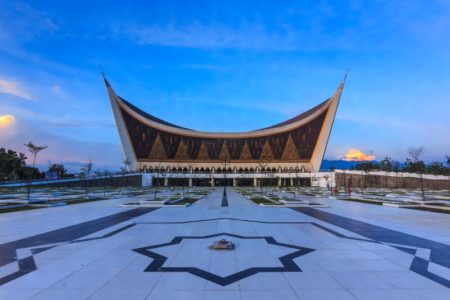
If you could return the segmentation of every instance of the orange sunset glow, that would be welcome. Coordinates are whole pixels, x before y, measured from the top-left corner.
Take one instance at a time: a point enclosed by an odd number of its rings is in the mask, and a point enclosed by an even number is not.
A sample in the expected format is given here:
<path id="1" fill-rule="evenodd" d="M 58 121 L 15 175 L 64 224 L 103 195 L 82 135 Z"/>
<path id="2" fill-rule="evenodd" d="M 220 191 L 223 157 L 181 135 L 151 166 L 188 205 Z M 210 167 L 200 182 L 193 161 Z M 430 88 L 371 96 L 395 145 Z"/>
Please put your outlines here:
<path id="1" fill-rule="evenodd" d="M 371 161 L 375 160 L 375 156 L 373 155 L 367 154 L 357 149 L 350 149 L 345 155 L 344 160 L 349 161 Z"/>
<path id="2" fill-rule="evenodd" d="M 15 123 L 15 117 L 12 115 L 6 114 L 8 115 L 1 115 L 0 118 L 0 128 L 5 128 Z"/>

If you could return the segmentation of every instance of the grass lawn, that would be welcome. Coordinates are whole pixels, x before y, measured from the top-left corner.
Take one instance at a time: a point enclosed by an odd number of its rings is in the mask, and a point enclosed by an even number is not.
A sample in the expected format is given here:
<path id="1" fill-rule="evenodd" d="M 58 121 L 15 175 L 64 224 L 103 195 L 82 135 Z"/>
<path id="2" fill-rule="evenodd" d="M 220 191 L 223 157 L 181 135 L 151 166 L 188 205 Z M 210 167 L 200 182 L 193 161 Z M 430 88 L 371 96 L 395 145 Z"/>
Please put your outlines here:
<path id="1" fill-rule="evenodd" d="M 274 205 L 281 205 L 280 203 L 271 201 L 265 198 L 261 197 L 251 197 L 250 200 L 257 204 L 261 204 Z"/>
<path id="2" fill-rule="evenodd" d="M 443 210 L 438 208 L 420 207 L 406 207 L 404 208 L 411 209 L 425 211 L 437 213 L 450 214 L 450 210 Z"/>
<path id="3" fill-rule="evenodd" d="M 381 205 L 384 203 L 381 201 L 372 201 L 361 199 L 345 198 L 339 198 L 341 199 L 336 199 L 338 200 L 347 201 L 363 203 L 370 204 Z"/>
<path id="4" fill-rule="evenodd" d="M 166 204 L 169 205 L 186 205 L 186 204 L 190 205 L 194 203 L 200 199 L 185 197 L 182 200 L 178 201 L 172 201 Z"/>

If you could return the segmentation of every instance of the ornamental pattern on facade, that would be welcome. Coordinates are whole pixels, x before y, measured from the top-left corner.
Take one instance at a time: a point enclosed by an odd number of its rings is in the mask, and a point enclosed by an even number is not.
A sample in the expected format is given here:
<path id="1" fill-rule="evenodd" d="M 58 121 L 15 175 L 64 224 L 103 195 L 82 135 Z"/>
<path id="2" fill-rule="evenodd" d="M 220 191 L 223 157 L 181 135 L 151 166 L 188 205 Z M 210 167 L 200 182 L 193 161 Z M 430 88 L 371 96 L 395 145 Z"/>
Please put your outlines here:
<path id="1" fill-rule="evenodd" d="M 307 124 L 292 130 L 272 136 L 247 138 L 204 138 L 179 135 L 162 131 L 142 123 L 131 116 L 125 110 L 121 110 L 134 150 L 139 161 L 187 161 L 191 160 L 202 161 L 214 160 L 249 161 L 255 160 L 262 161 L 306 161 L 310 159 L 320 132 L 327 110 Z"/>

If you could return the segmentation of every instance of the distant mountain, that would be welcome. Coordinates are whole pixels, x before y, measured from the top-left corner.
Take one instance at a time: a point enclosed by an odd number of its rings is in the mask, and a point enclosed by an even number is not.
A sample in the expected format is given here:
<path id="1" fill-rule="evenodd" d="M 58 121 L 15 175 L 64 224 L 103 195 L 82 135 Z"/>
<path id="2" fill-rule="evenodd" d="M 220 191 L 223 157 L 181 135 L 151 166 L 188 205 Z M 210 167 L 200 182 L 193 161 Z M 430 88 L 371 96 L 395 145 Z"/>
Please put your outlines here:
<path id="1" fill-rule="evenodd" d="M 322 162 L 321 166 L 320 171 L 329 171 L 331 168 L 344 170 L 348 170 L 355 166 L 361 162 L 356 161 L 336 160 L 328 160 L 324 159 Z"/>

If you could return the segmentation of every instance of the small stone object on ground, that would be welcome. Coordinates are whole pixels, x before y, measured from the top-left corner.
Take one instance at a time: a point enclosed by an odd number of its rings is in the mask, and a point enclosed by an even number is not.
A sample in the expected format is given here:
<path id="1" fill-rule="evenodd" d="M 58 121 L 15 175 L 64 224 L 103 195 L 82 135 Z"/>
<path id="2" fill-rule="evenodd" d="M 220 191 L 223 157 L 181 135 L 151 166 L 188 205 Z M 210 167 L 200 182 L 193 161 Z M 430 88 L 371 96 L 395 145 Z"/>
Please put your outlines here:
<path id="1" fill-rule="evenodd" d="M 214 242 L 210 247 L 209 245 L 209 249 L 216 250 L 233 250 L 235 246 L 234 245 L 231 241 L 227 241 L 226 239 L 223 239 L 219 241 L 214 241 Z"/>

